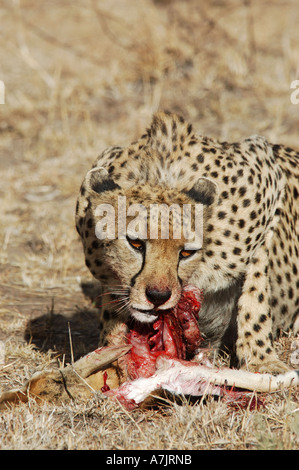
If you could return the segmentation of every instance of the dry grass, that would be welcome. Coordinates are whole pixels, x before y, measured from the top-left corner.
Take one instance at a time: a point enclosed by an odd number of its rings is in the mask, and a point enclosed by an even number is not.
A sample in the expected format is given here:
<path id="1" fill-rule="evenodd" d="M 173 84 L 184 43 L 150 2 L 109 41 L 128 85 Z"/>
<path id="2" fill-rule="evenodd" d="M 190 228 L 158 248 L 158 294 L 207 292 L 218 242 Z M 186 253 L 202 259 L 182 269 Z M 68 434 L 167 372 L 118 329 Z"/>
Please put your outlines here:
<path id="1" fill-rule="evenodd" d="M 96 343 L 97 319 L 91 301 L 82 292 L 80 281 L 92 281 L 84 265 L 82 250 L 74 228 L 74 206 L 79 185 L 95 156 L 109 144 L 125 145 L 137 137 L 149 123 L 151 114 L 159 108 L 178 112 L 194 123 L 200 133 L 221 139 L 236 140 L 255 133 L 263 134 L 273 142 L 299 147 L 299 107 L 290 102 L 290 83 L 299 77 L 299 5 L 293 0 L 202 1 L 192 0 L 114 0 L 64 1 L 3 0 L 0 7 L 0 78 L 6 85 L 6 105 L 0 105 L 0 169 L 1 173 L 0 270 L 0 338 L 6 345 L 5 365 L 0 371 L 1 389 L 21 385 L 37 368 L 42 369 L 55 360 L 49 350 L 69 351 L 68 321 L 71 325 L 75 356 L 92 349 Z M 224 403 L 213 401 L 192 405 L 186 402 L 167 407 L 163 410 L 136 411 L 129 415 L 119 405 L 97 397 L 87 404 L 37 405 L 33 402 L 0 414 L 0 448 L 9 449 L 299 449 L 298 393 L 286 391 L 267 396 L 266 407 L 259 411 L 231 410 Z M 277 345 L 281 354 L 287 359 L 290 338 L 284 338 Z M 39 349 L 27 345 L 30 339 Z"/>

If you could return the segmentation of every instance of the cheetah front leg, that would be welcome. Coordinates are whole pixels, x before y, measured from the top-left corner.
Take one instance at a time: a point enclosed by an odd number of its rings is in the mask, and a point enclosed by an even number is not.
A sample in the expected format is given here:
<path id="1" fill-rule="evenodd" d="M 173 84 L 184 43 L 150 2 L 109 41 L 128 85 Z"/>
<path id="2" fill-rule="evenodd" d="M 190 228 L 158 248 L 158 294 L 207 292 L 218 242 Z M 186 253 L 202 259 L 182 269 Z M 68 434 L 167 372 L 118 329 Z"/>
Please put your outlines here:
<path id="1" fill-rule="evenodd" d="M 262 373 L 266 372 L 271 373 L 280 373 L 289 369 L 278 357 L 273 347 L 272 341 L 273 337 L 272 332 L 272 320 L 270 302 L 270 285 L 268 275 L 268 260 L 267 249 L 262 245 L 256 252 L 254 258 L 252 259 L 246 274 L 242 292 L 238 302 L 238 315 L 237 320 L 238 336 L 236 347 L 237 357 L 242 368 L 247 368 L 250 370 Z"/>
<path id="2" fill-rule="evenodd" d="M 98 320 L 99 322 L 99 340 L 98 345 L 101 346 L 112 345 L 111 340 L 109 343 L 109 336 L 111 332 L 115 329 L 117 325 L 121 325 L 128 319 L 128 315 L 126 313 L 124 309 L 124 301 L 120 298 L 105 290 L 98 299 L 97 306 L 99 310 Z"/>

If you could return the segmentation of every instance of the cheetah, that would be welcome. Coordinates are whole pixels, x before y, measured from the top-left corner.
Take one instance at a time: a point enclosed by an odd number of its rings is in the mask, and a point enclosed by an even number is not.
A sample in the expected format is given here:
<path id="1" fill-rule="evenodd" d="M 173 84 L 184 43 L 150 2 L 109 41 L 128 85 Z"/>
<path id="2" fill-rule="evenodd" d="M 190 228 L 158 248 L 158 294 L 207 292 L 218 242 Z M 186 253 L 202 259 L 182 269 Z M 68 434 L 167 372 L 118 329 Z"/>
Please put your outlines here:
<path id="1" fill-rule="evenodd" d="M 299 329 L 299 221 L 299 152 L 281 145 L 272 145 L 263 137 L 255 135 L 236 143 L 221 142 L 195 133 L 192 125 L 176 114 L 157 111 L 145 133 L 126 148 L 116 146 L 107 148 L 97 159 L 82 183 L 76 209 L 76 228 L 82 240 L 86 263 L 93 276 L 101 282 L 104 298 L 101 313 L 101 342 L 105 338 L 115 322 L 132 317 L 140 322 L 153 322 L 157 317 L 157 313 L 176 306 L 185 285 L 193 285 L 203 291 L 203 300 L 198 322 L 206 346 L 218 351 L 229 350 L 235 366 L 259 372 L 281 373 L 289 367 L 277 357 L 273 342 L 280 330 L 294 329 L 295 335 Z M 200 205 L 202 209 L 202 244 L 186 249 L 186 236 L 162 238 L 137 237 L 126 231 L 133 217 L 126 221 L 125 232 L 120 236 L 101 238 L 97 235 L 97 206 L 112 205 L 116 218 L 120 210 L 118 203 L 121 197 L 125 202 L 125 208 L 138 203 L 148 209 L 156 204 Z"/>

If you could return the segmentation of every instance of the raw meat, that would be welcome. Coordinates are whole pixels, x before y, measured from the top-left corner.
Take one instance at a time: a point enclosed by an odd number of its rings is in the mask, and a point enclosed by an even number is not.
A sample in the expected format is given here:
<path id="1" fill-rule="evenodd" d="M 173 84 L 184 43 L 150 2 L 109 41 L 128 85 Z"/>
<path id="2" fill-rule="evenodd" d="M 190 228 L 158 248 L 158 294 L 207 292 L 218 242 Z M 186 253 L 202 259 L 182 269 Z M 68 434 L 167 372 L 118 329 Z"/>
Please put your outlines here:
<path id="1" fill-rule="evenodd" d="M 150 377 L 155 373 L 157 360 L 161 355 L 168 358 L 191 359 L 199 348 L 202 338 L 198 326 L 198 313 L 200 309 L 202 296 L 201 291 L 194 288 L 189 287 L 184 289 L 180 300 L 176 307 L 170 310 L 161 310 L 158 319 L 152 324 L 132 322 L 129 325 L 129 330 L 126 336 L 127 343 L 133 346 L 126 356 L 121 360 L 121 367 L 124 367 L 129 378 L 132 380 L 142 377 Z"/>

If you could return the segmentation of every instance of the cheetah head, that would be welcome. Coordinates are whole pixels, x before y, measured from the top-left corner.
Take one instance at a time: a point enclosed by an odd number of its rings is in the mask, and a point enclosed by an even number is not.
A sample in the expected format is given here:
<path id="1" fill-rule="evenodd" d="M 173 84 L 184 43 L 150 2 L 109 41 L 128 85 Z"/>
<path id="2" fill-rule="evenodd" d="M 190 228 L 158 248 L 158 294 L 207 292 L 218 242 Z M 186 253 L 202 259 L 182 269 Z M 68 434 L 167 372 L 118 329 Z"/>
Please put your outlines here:
<path id="1" fill-rule="evenodd" d="M 213 182 L 205 178 L 201 178 L 188 190 L 178 190 L 160 186 L 138 185 L 122 188 L 108 174 L 104 168 L 95 168 L 88 173 L 84 182 L 84 197 L 80 202 L 76 220 L 77 229 L 82 239 L 87 265 L 94 277 L 100 280 L 119 300 L 120 309 L 130 313 L 133 318 L 142 322 L 152 322 L 157 318 L 159 311 L 173 308 L 179 301 L 184 286 L 192 282 L 192 278 L 203 259 L 203 228 L 211 210 L 217 189 Z"/>

